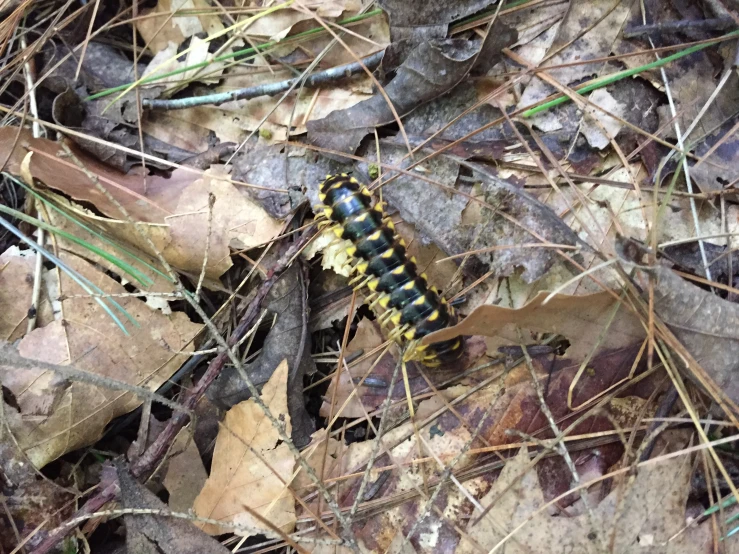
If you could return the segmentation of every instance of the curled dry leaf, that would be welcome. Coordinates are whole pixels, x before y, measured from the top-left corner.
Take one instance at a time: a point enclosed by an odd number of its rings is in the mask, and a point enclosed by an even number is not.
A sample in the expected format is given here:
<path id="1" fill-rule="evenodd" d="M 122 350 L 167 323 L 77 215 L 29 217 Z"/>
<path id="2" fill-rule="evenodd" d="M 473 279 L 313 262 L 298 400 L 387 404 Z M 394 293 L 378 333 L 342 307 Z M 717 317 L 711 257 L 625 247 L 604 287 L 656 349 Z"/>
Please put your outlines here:
<path id="1" fill-rule="evenodd" d="M 227 412 L 217 438 L 210 475 L 193 506 L 194 512 L 200 517 L 273 531 L 252 515 L 254 511 L 285 532 L 291 532 L 295 524 L 295 512 L 294 499 L 286 485 L 291 479 L 296 462 L 286 444 L 278 444 L 279 435 L 253 398 L 236 405 Z M 274 372 L 262 391 L 261 398 L 275 416 L 281 419 L 289 435 L 291 425 L 287 402 L 288 363 L 285 359 Z M 202 529 L 210 534 L 221 534 L 228 528 L 204 523 Z M 243 531 L 235 530 L 239 534 L 248 534 Z"/>
<path id="2" fill-rule="evenodd" d="M 654 292 L 655 312 L 667 325 L 719 390 L 735 403 L 739 405 L 739 380 L 735 377 L 739 367 L 739 305 L 725 300 L 682 279 L 667 268 L 659 267 L 654 270 L 656 274 Z M 688 375 L 701 386 L 700 378 L 688 371 Z"/>
<path id="3" fill-rule="evenodd" d="M 279 233 L 282 226 L 238 189 L 222 168 L 214 167 L 205 173 L 184 169 L 173 170 L 171 177 L 122 174 L 81 153 L 75 153 L 89 171 L 97 176 L 100 183 L 126 210 L 134 221 L 152 224 L 145 231 L 159 250 L 170 263 L 179 269 L 197 274 L 201 271 L 204 254 L 208 251 L 207 278 L 217 278 L 231 266 L 230 249 L 248 249 L 267 243 Z M 103 225 L 112 236 L 132 244 L 153 256 L 148 244 L 123 216 L 117 206 L 95 187 L 86 174 L 70 161 L 58 144 L 48 140 L 33 138 L 24 130 L 7 163 L 6 170 L 17 175 L 20 171 L 20 164 L 28 149 L 34 152 L 30 165 L 31 174 L 46 185 L 67 194 L 77 201 L 90 203 L 111 220 L 94 219 L 97 225 Z M 15 129 L 8 127 L 0 129 L 0 151 L 4 146 L 9 152 L 15 138 Z M 209 198 L 212 193 L 214 199 L 211 233 L 208 237 Z"/>
<path id="4" fill-rule="evenodd" d="M 109 420 L 136 408 L 143 401 L 132 393 L 106 388 L 105 379 L 111 379 L 154 391 L 171 376 L 188 357 L 181 352 L 193 351 L 191 342 L 202 326 L 191 322 L 185 314 L 181 312 L 166 316 L 133 297 L 117 298 L 121 306 L 140 324 L 139 328 L 128 324 L 130 336 L 126 336 L 104 310 L 64 273 L 56 281 L 56 269 L 44 273 L 44 284 L 54 301 L 56 319 L 24 336 L 18 345 L 18 353 L 25 358 L 58 365 L 68 365 L 90 373 L 92 382 L 68 381 L 52 371 L 40 370 L 22 370 L 5 364 L 0 367 L 0 381 L 14 394 L 20 409 L 20 416 L 11 428 L 19 444 L 35 466 L 42 467 L 65 453 L 98 441 Z M 62 254 L 61 258 L 77 272 L 99 286 L 107 294 L 117 294 L 127 292 L 121 285 L 87 262 L 70 254 Z M 16 296 L 13 302 L 27 307 L 27 297 Z M 19 282 L 14 289 L 23 288 Z M 13 311 L 11 303 L 6 308 Z"/>
<path id="5" fill-rule="evenodd" d="M 341 152 L 354 153 L 363 137 L 375 127 L 396 121 L 393 112 L 388 103 L 388 98 L 398 115 L 403 116 L 418 106 L 448 91 L 460 82 L 470 72 L 481 46 L 458 38 L 421 43 L 398 69 L 395 77 L 384 89 L 385 95 L 378 94 L 345 110 L 335 111 L 323 119 L 307 123 L 308 139 L 314 145 Z"/>

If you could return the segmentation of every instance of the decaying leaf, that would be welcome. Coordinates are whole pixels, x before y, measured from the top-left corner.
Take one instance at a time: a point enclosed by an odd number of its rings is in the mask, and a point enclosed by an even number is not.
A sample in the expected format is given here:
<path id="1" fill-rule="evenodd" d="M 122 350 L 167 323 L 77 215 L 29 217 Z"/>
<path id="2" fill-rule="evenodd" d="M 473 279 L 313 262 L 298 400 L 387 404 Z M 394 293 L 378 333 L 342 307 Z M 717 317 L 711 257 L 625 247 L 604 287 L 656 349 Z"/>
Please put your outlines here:
<path id="1" fill-rule="evenodd" d="M 615 552 L 648 552 L 652 554 L 706 554 L 712 551 L 712 534 L 709 521 L 699 526 L 693 526 L 683 533 L 686 522 L 685 507 L 688 499 L 691 465 L 689 457 L 680 456 L 642 467 L 632 477 L 619 479 L 615 490 L 592 509 L 592 518 L 585 514 L 574 517 L 553 517 L 539 510 L 545 503 L 536 472 L 528 468 L 529 455 L 524 447 L 517 456 L 508 461 L 491 490 L 481 499 L 480 504 L 486 508 L 495 500 L 489 512 L 478 522 L 479 510 L 473 516 L 472 523 L 467 529 L 470 541 L 463 538 L 455 552 L 463 554 L 479 551 L 477 544 L 486 550 L 497 548 L 506 554 L 541 553 L 601 552 L 605 549 Z"/>
<path id="2" fill-rule="evenodd" d="M 319 183 L 325 179 L 326 175 L 351 171 L 351 166 L 323 157 L 302 149 L 291 148 L 287 150 L 281 145 L 261 145 L 242 153 L 234 160 L 233 179 L 258 185 L 265 189 L 246 188 L 245 192 L 262 206 L 272 217 L 283 218 L 295 208 L 303 197 L 300 191 L 305 190 L 311 206 L 320 204 L 317 191 Z M 269 190 L 276 188 L 282 191 Z"/>
<path id="3" fill-rule="evenodd" d="M 630 5 L 616 0 L 605 0 L 591 1 L 579 0 L 570 2 L 568 11 L 558 30 L 556 37 L 548 52 L 548 59 L 542 66 L 566 64 L 570 62 L 580 62 L 569 66 L 548 71 L 549 75 L 563 85 L 567 85 L 599 71 L 593 65 L 580 63 L 586 60 L 608 56 L 619 31 L 629 15 Z M 540 79 L 535 79 L 526 88 L 518 104 L 519 108 L 530 106 L 542 100 L 555 91 L 554 87 Z M 562 124 L 558 119 L 556 113 L 550 110 L 532 118 L 532 122 L 543 131 L 551 131 L 561 128 Z"/>
<path id="4" fill-rule="evenodd" d="M 458 456 L 484 414 L 489 411 L 489 417 L 483 422 L 478 439 L 472 442 L 472 450 L 460 459 L 453 470 L 468 492 L 464 493 L 456 486 L 447 486 L 436 501 L 445 518 L 440 518 L 433 512 L 418 529 L 411 542 L 415 552 L 451 551 L 460 539 L 453 526 L 467 524 L 474 508 L 466 499 L 470 495 L 480 499 L 489 490 L 497 475 L 491 469 L 471 480 L 466 477 L 483 455 L 473 449 L 496 445 L 501 452 L 509 449 L 505 445 L 521 440 L 516 430 L 543 439 L 551 436 L 549 425 L 541 409 L 527 368 L 522 364 L 506 373 L 498 368 L 479 390 L 471 384 L 462 384 L 432 393 L 430 398 L 419 403 L 416 409 L 415 423 L 405 422 L 387 431 L 383 438 L 383 445 L 391 457 L 381 453 L 370 476 L 371 498 L 364 497 L 362 505 L 371 509 L 371 515 L 355 522 L 353 529 L 367 552 L 384 552 L 397 540 L 408 534 L 423 510 L 426 501 L 417 494 L 423 483 L 436 484 L 442 469 L 433 459 L 448 464 Z M 574 435 L 612 431 L 614 425 L 624 428 L 632 427 L 644 411 L 644 399 L 654 392 L 655 382 L 644 382 L 644 387 L 632 389 L 636 395 L 606 404 L 601 412 L 582 422 L 569 432 Z M 545 399 L 557 422 L 572 421 L 566 405 L 567 392 L 577 369 L 570 361 L 553 360 L 546 356 L 535 356 L 534 363 L 537 378 L 543 383 L 552 372 Z M 633 350 L 625 356 L 602 356 L 591 361 L 596 371 L 577 385 L 575 400 L 580 405 L 628 374 L 629 358 L 635 355 Z M 593 466 L 590 475 L 601 476 L 624 455 L 619 438 L 614 437 L 613 443 L 598 446 L 595 465 L 592 449 L 570 449 L 576 465 L 583 470 L 586 463 Z M 374 444 L 372 440 L 351 444 L 342 456 L 339 475 L 361 475 Z M 570 488 L 570 480 L 565 465 L 553 467 L 547 478 L 546 500 Z M 341 506 L 350 506 L 357 496 L 359 479 L 353 477 L 342 484 Z M 446 406 L 454 401 L 454 413 L 448 412 Z M 421 456 L 426 463 L 414 462 Z M 624 409 L 628 401 L 633 409 Z M 563 506 L 572 505 L 576 497 Z"/>
<path id="5" fill-rule="evenodd" d="M 460 0 L 453 2 L 446 2 L 442 0 L 419 1 L 391 0 L 380 0 L 378 3 L 389 16 L 392 40 L 395 48 L 407 42 L 414 46 L 426 40 L 445 37 L 449 23 L 458 20 L 480 11 L 493 2 L 493 0 Z"/>
<path id="6" fill-rule="evenodd" d="M 22 452 L 16 446 L 5 425 L 15 426 L 20 416 L 16 407 L 4 402 L 10 395 L 5 392 L 0 384 L 0 400 L 4 416 L 3 429 L 0 433 L 0 466 L 3 480 L 2 493 L 3 514 L 0 518 L 0 549 L 9 553 L 18 546 L 18 537 L 27 537 L 35 532 L 35 538 L 28 542 L 28 547 L 36 544 L 46 535 L 43 531 L 39 533 L 39 529 L 47 524 L 49 529 L 61 524 L 63 519 L 71 515 L 73 498 L 69 491 L 47 478 L 41 478 Z"/>
<path id="7" fill-rule="evenodd" d="M 18 353 L 25 358 L 58 365 L 69 365 L 84 371 L 101 378 L 100 383 L 80 382 L 66 379 L 50 370 L 24 370 L 4 364 L 0 367 L 0 380 L 16 397 L 21 413 L 11 430 L 28 457 L 36 467 L 41 467 L 65 453 L 92 443 L 99 439 L 106 425 L 111 419 L 135 409 L 142 401 L 132 393 L 106 388 L 104 379 L 110 379 L 156 391 L 188 357 L 183 352 L 193 351 L 192 340 L 202 326 L 193 323 L 181 312 L 167 316 L 132 297 L 118 298 L 119 303 L 138 323 L 140 327 L 134 327 L 128 322 L 130 336 L 126 336 L 104 310 L 64 273 L 57 282 L 55 278 L 56 270 L 45 271 L 45 284 L 53 301 L 60 307 L 58 318 L 24 336 L 18 345 Z M 96 284 L 107 294 L 116 294 L 126 292 L 121 285 L 85 261 L 70 254 L 62 254 L 61 258 L 80 274 Z M 16 297 L 15 302 L 27 307 L 28 298 Z M 13 311 L 11 303 L 6 309 Z"/>
<path id="8" fill-rule="evenodd" d="M 696 150 L 696 154 L 700 157 L 701 161 L 696 161 L 690 169 L 691 178 L 695 180 L 702 191 L 717 191 L 735 185 L 739 180 L 739 134 L 735 126 L 739 120 L 737 117 L 731 119 L 718 130 L 707 137 Z"/>
<path id="9" fill-rule="evenodd" d="M 307 310 L 305 280 L 297 263 L 288 268 L 273 287 L 264 302 L 266 321 L 274 319 L 274 323 L 263 343 L 261 355 L 251 363 L 245 364 L 244 368 L 257 388 L 268 382 L 282 361 L 286 360 L 290 369 L 287 383 L 288 407 L 292 429 L 291 439 L 299 448 L 308 443 L 315 428 L 314 422 L 306 410 L 303 389 L 304 376 L 313 374 L 317 369 L 311 355 L 311 343 L 305 319 Z M 229 367 L 224 369 L 208 390 L 208 397 L 222 409 L 227 409 L 250 398 L 251 394 L 236 368 Z"/>
<path id="10" fill-rule="evenodd" d="M 169 507 L 160 500 L 144 486 L 140 484 L 131 476 L 123 465 L 119 465 L 117 470 L 121 491 L 121 501 L 124 508 L 142 511 L 142 513 L 126 515 L 125 519 L 128 551 L 140 554 L 193 554 L 206 552 L 214 554 L 226 554 L 231 551 L 184 519 L 168 516 Z"/>
<path id="11" fill-rule="evenodd" d="M 641 77 L 647 79 L 658 90 L 665 90 L 664 74 L 667 78 L 675 110 L 674 114 L 666 102 L 658 107 L 660 129 L 664 127 L 664 137 L 676 138 L 676 125 L 684 135 L 691 126 L 693 131 L 682 138 L 687 145 L 695 145 L 739 113 L 739 78 L 734 71 L 728 71 L 728 79 L 721 90 L 717 90 L 719 81 L 726 73 L 722 70 L 725 62 L 727 69 L 732 61 L 724 60 L 709 49 L 695 52 L 662 68 L 642 73 Z M 639 37 L 627 39 L 619 38 L 613 50 L 617 54 L 645 52 L 652 48 L 680 45 L 686 42 L 707 39 L 712 33 L 706 34 L 699 29 L 688 24 L 678 33 L 650 33 L 649 37 Z M 704 14 L 694 5 L 675 2 L 661 2 L 650 9 L 650 22 L 659 25 L 677 20 L 699 23 Z M 630 68 L 642 66 L 655 60 L 654 54 L 643 54 L 623 58 L 623 63 Z M 643 25 L 643 15 L 639 3 L 632 3 L 628 26 Z M 735 56 L 733 52 L 724 52 L 724 56 Z"/>
<path id="12" fill-rule="evenodd" d="M 295 524 L 295 512 L 294 499 L 286 487 L 292 477 L 295 461 L 286 444 L 278 444 L 279 434 L 252 398 L 236 405 L 227 412 L 216 442 L 210 476 L 195 502 L 193 507 L 196 514 L 201 517 L 258 528 L 270 529 L 251 514 L 256 512 L 282 530 L 290 532 Z M 287 404 L 288 362 L 283 360 L 263 389 L 261 397 L 272 413 L 281 418 L 289 435 L 291 425 Z M 227 527 L 205 524 L 201 526 L 209 534 L 222 534 Z"/>

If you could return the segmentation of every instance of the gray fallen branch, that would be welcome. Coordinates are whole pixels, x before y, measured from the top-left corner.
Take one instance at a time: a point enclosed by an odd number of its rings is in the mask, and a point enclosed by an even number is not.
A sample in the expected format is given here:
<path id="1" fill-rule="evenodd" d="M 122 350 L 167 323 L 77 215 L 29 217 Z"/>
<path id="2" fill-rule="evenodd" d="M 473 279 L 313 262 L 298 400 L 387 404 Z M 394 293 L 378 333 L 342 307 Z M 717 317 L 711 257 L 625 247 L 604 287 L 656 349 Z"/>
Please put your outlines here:
<path id="1" fill-rule="evenodd" d="M 270 83 L 221 93 L 176 99 L 142 99 L 142 106 L 146 109 L 175 110 L 205 105 L 218 105 L 231 101 L 255 98 L 261 96 L 272 96 L 283 92 L 291 88 L 295 83 L 304 78 L 302 76 L 275 83 Z M 384 50 L 363 58 L 359 61 L 339 66 L 312 74 L 304 80 L 304 87 L 314 87 L 362 73 L 366 67 L 371 71 L 378 67 L 384 55 Z"/>

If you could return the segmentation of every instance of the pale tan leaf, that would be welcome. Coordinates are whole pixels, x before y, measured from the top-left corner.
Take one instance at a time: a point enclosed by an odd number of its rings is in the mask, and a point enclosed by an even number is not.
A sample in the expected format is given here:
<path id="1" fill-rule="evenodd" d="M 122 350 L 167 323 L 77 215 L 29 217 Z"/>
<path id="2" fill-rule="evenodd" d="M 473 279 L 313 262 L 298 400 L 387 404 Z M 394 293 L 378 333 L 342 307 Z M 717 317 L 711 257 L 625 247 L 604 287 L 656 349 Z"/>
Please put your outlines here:
<path id="1" fill-rule="evenodd" d="M 10 342 L 20 339 L 25 332 L 29 308 L 32 296 L 36 259 L 36 254 L 31 251 L 21 251 L 16 247 L 12 247 L 0 255 L 0 339 Z M 37 308 L 38 325 L 44 325 L 54 319 L 46 293 L 42 293 L 40 304 Z"/>
<path id="2" fill-rule="evenodd" d="M 279 435 L 253 398 L 236 405 L 227 412 L 217 438 L 210 475 L 193 506 L 195 513 L 200 517 L 265 529 L 264 524 L 250 514 L 246 507 L 256 512 L 276 526 L 286 531 L 291 531 L 295 523 L 295 512 L 294 499 L 287 489 L 295 466 L 295 461 L 286 444 L 277 445 Z M 286 360 L 279 365 L 262 391 L 261 397 L 273 414 L 284 422 L 288 435 L 291 428 L 287 405 L 287 385 L 288 365 Z M 223 533 L 223 527 L 206 524 L 202 528 L 213 535 Z"/>
<path id="3" fill-rule="evenodd" d="M 217 277 L 231 267 L 230 248 L 243 250 L 267 243 L 280 233 L 282 225 L 266 214 L 264 210 L 244 195 L 229 181 L 227 172 L 221 167 L 213 167 L 183 191 L 174 216 L 167 217 L 171 241 L 164 251 L 165 257 L 178 267 L 196 273 L 200 271 L 209 241 L 207 275 Z M 216 199 L 213 208 L 210 237 L 208 234 L 209 197 L 212 193 Z"/>
<path id="4" fill-rule="evenodd" d="M 169 493 L 168 505 L 174 512 L 187 512 L 192 508 L 194 500 L 202 489 L 207 479 L 207 473 L 204 467 L 199 451 L 189 428 L 185 428 L 179 434 L 173 443 L 167 463 L 167 470 L 163 480 L 163 484 Z"/>
<path id="5" fill-rule="evenodd" d="M 141 35 L 151 51 L 156 54 L 167 47 L 168 43 L 172 43 L 178 46 L 191 36 L 204 32 L 210 36 L 224 29 L 218 14 L 213 12 L 212 8 L 206 0 L 159 0 L 155 8 L 144 11 L 135 23 L 136 29 Z M 176 10 L 200 10 L 199 15 L 189 15 L 181 14 L 173 15 Z"/>

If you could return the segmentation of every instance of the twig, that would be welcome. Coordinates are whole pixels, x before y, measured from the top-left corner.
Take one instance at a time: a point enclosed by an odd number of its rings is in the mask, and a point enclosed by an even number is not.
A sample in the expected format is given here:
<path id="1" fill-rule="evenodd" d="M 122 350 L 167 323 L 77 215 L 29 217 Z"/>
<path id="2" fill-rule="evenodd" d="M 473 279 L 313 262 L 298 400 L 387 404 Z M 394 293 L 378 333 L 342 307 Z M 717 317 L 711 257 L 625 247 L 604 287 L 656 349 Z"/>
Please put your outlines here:
<path id="1" fill-rule="evenodd" d="M 681 20 L 635 26 L 630 27 L 624 30 L 623 36 L 627 39 L 638 37 L 644 35 L 649 35 L 678 32 L 686 30 L 689 31 L 703 31 L 718 30 L 725 31 L 736 27 L 736 23 L 731 18 L 713 18 L 702 20 Z"/>
<path id="2" fill-rule="evenodd" d="M 176 99 L 143 99 L 142 108 L 149 109 L 176 110 L 206 105 L 219 105 L 230 101 L 250 99 L 262 96 L 273 96 L 288 90 L 300 81 L 301 76 L 287 80 L 239 89 L 223 93 Z M 362 73 L 365 67 L 373 71 L 378 67 L 384 55 L 384 50 L 363 58 L 359 61 L 339 66 L 316 73 L 306 78 L 304 83 L 304 87 L 314 87 Z"/>

